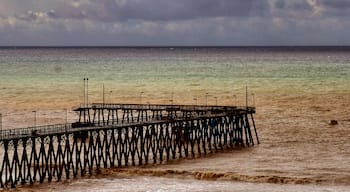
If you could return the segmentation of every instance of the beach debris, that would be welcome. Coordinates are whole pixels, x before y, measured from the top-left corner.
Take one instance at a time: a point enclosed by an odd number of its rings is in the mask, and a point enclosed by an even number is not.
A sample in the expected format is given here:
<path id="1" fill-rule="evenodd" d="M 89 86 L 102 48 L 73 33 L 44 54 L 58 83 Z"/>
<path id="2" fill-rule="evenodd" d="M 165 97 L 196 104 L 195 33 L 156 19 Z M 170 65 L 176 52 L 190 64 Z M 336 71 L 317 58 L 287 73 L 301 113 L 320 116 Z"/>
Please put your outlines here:
<path id="1" fill-rule="evenodd" d="M 329 120 L 328 124 L 331 125 L 337 125 L 338 123 L 338 121 L 336 120 Z"/>

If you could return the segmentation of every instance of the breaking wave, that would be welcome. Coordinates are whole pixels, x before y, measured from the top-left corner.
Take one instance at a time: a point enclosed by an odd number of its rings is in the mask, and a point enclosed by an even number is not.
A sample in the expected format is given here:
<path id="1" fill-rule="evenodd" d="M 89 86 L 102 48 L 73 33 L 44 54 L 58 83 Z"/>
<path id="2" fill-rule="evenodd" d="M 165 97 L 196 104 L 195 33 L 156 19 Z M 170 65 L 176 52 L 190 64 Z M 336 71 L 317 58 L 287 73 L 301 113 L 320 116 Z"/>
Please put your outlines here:
<path id="1" fill-rule="evenodd" d="M 200 180 L 211 180 L 234 181 L 246 182 L 263 183 L 288 184 L 318 184 L 327 183 L 327 180 L 320 178 L 311 178 L 291 177 L 279 176 L 257 175 L 247 175 L 236 173 L 229 172 L 225 173 L 219 173 L 207 171 L 196 171 L 174 170 L 169 169 L 165 170 L 151 169 L 146 169 L 140 168 L 142 169 L 132 168 L 133 169 L 125 168 L 116 168 L 110 171 L 120 176 L 146 176 L 167 177 L 190 178 L 194 178 Z"/>

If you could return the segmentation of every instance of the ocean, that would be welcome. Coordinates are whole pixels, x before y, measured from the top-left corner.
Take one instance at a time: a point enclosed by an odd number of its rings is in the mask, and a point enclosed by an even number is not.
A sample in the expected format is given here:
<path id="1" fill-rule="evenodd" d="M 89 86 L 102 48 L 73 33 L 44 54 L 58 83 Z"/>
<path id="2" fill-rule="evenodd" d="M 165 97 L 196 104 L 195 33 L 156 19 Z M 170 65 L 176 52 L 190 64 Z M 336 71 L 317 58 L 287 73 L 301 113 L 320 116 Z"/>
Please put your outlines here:
<path id="1" fill-rule="evenodd" d="M 33 191 L 117 191 L 309 191 L 350 191 L 350 48 L 346 47 L 173 47 L 143 48 L 139 47 L 111 48 L 51 48 L 0 48 L 0 112 L 2 116 L 2 129 L 18 128 L 39 125 L 74 122 L 78 116 L 71 109 L 83 103 L 84 77 L 89 79 L 89 102 L 135 103 L 178 104 L 205 104 L 208 94 L 208 105 L 233 105 L 244 106 L 248 97 L 248 105 L 256 107 L 255 121 L 261 144 L 248 148 L 231 150 L 193 159 L 185 159 L 159 165 L 103 170 L 101 174 L 58 182 L 21 186 L 16 190 Z M 336 120 L 338 125 L 330 125 L 329 120 Z M 34 122 L 33 111 L 36 111 L 36 122 Z"/>

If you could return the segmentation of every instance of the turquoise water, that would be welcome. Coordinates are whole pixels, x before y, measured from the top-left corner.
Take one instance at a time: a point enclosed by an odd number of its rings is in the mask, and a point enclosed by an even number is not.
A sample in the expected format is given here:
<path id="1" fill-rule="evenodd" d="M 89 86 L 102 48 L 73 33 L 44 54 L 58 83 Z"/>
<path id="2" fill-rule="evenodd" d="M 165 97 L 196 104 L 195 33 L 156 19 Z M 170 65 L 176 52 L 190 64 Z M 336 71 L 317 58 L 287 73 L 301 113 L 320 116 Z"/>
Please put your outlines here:
<path id="1" fill-rule="evenodd" d="M 350 92 L 350 50 L 343 48 L 321 49 L 316 47 L 307 49 L 293 48 L 246 48 L 50 48 L 0 49 L 0 111 L 3 115 L 3 129 L 32 126 L 33 122 L 33 110 L 37 110 L 37 125 L 65 122 L 64 111 L 83 102 L 83 78 L 89 77 L 89 102 L 102 102 L 102 87 L 105 86 L 105 102 L 138 103 L 169 103 L 174 94 L 174 103 L 194 104 L 196 97 L 198 104 L 204 104 L 206 92 L 209 96 L 208 103 L 212 106 L 218 100 L 218 105 L 245 105 L 245 87 L 248 86 L 248 97 L 249 105 L 255 104 L 257 108 L 255 119 L 262 143 L 258 146 L 244 150 L 215 155 L 215 157 L 185 160 L 178 164 L 163 165 L 149 168 L 156 171 L 163 170 L 189 171 L 204 173 L 224 173 L 239 178 L 239 182 L 228 181 L 220 182 L 200 180 L 192 182 L 180 179 L 168 179 L 158 178 L 154 180 L 166 180 L 165 185 L 159 184 L 161 189 L 174 190 L 167 185 L 185 187 L 189 189 L 198 189 L 207 184 L 220 191 L 229 191 L 235 186 L 253 192 L 262 187 L 268 191 L 310 191 L 344 191 L 350 184 Z M 69 185 L 59 184 L 55 188 L 68 191 L 78 190 L 85 191 L 84 186 L 89 186 L 93 189 L 111 189 L 111 179 L 100 178 L 98 183 L 93 184 L 87 179 L 80 180 Z M 126 179 L 131 185 L 125 191 L 138 191 L 144 187 L 150 190 L 158 190 L 149 186 L 149 180 L 153 178 L 146 176 L 141 178 L 130 175 Z M 279 178 L 287 178 L 289 185 L 280 185 Z M 334 127 L 327 123 L 333 118 L 340 123 Z M 73 112 L 69 112 L 69 121 L 73 122 L 76 117 Z M 113 182 L 117 187 L 123 181 L 113 177 Z"/>
<path id="2" fill-rule="evenodd" d="M 350 57 L 348 52 L 342 51 L 319 52 L 315 51 L 279 51 L 267 49 L 218 49 L 212 48 L 164 49 L 122 49 L 74 48 L 46 49 L 0 49 L 1 102 L 2 106 L 14 100 L 18 102 L 27 101 L 29 96 L 34 103 L 53 99 L 62 104 L 71 105 L 82 101 L 83 78 L 88 76 L 91 101 L 102 101 L 102 85 L 105 84 L 105 93 L 109 95 L 112 90 L 112 97 L 115 102 L 121 102 L 128 98 L 129 102 L 137 102 L 140 92 L 145 92 L 144 97 L 151 101 L 169 102 L 172 92 L 175 96 L 175 101 L 193 103 L 193 98 L 198 97 L 198 102 L 204 102 L 205 93 L 209 92 L 214 97 L 218 97 L 220 103 L 227 103 L 232 102 L 232 94 L 241 96 L 239 101 L 243 102 L 245 86 L 248 86 L 251 91 L 262 96 L 269 94 L 276 95 L 310 91 L 319 92 L 349 89 Z"/>

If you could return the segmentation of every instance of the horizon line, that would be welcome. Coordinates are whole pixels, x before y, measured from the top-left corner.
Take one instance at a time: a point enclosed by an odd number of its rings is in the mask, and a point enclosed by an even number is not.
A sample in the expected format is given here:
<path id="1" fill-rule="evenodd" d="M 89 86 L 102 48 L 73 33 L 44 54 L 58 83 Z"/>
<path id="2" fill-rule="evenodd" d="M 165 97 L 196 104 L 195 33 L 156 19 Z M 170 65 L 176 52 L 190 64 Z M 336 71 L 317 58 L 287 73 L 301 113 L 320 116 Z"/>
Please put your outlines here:
<path id="1" fill-rule="evenodd" d="M 60 45 L 56 46 L 30 45 L 22 45 L 18 46 L 12 45 L 13 46 L 8 45 L 10 46 L 0 46 L 0 48 L 350 48 L 350 45 L 240 45 L 236 46 L 226 45 L 213 46 L 209 45 L 176 45 L 174 46 L 170 45 L 158 46 L 140 45 L 120 46 L 108 46 L 100 45 L 102 46 L 96 45 L 83 45 L 85 46 L 79 45 L 72 45 L 66 46 Z"/>

